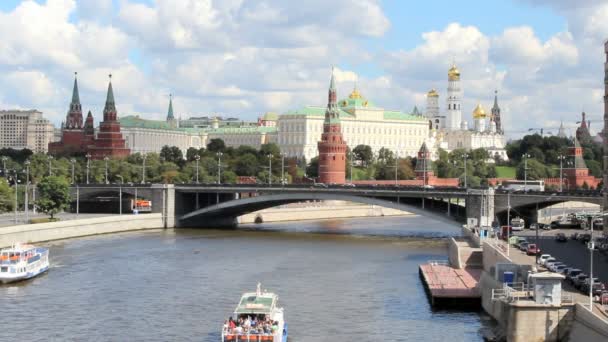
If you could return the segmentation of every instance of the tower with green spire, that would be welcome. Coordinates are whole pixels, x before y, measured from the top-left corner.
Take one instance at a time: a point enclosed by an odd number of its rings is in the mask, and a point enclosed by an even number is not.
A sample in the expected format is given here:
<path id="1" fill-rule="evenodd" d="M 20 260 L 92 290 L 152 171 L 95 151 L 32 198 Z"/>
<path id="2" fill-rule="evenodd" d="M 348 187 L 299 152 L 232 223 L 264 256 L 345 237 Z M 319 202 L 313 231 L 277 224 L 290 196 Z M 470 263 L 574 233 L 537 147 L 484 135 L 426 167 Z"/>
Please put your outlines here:
<path id="1" fill-rule="evenodd" d="M 127 157 L 130 153 L 130 149 L 126 148 L 125 140 L 122 135 L 119 121 L 118 120 L 111 78 L 112 75 L 109 75 L 110 79 L 107 92 L 106 100 L 103 112 L 103 120 L 100 124 L 98 133 L 93 146 L 90 146 L 89 151 L 93 158 L 98 160 L 103 159 L 106 157 L 113 158 L 122 158 Z"/>
<path id="2" fill-rule="evenodd" d="M 169 125 L 173 128 L 177 128 L 178 126 L 178 122 L 175 117 L 174 114 L 172 102 L 172 94 L 169 94 L 169 100 L 170 98 L 169 105 L 166 120 Z"/>
<path id="3" fill-rule="evenodd" d="M 65 125 L 65 129 L 82 129 L 83 121 L 82 109 L 80 101 L 79 94 L 77 79 L 77 74 L 75 71 L 75 75 L 73 87 L 72 98 L 66 118 Z"/>
<path id="4" fill-rule="evenodd" d="M 340 110 L 337 103 L 337 92 L 335 84 L 334 72 L 332 67 L 332 72 L 328 94 L 328 104 L 326 110 L 321 139 L 318 143 L 319 159 L 319 182 L 330 184 L 344 184 L 346 176 L 346 153 L 347 145 L 343 138 L 341 130 L 340 115 Z"/>

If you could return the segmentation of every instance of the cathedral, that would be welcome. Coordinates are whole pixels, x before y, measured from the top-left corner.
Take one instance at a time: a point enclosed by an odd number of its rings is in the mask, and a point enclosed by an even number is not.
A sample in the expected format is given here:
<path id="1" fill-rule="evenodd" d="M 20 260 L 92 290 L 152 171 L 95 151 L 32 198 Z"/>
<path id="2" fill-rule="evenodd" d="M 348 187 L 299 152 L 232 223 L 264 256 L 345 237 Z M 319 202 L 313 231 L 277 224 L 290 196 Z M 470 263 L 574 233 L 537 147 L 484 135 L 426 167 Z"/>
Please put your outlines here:
<path id="1" fill-rule="evenodd" d="M 448 71 L 448 83 L 445 115 L 440 112 L 439 103 L 439 94 L 434 88 L 427 93 L 427 106 L 425 115 L 429 122 L 430 133 L 429 141 L 434 150 L 440 148 L 450 151 L 456 149 L 463 149 L 470 150 L 483 148 L 487 150 L 492 160 L 500 159 L 504 161 L 508 159 L 505 147 L 504 129 L 501 122 L 501 112 L 498 102 L 497 94 L 495 90 L 494 102 L 489 115 L 479 102 L 472 112 L 473 127 L 469 128 L 467 121 L 463 120 L 461 107 L 462 93 L 460 83 L 460 72 L 454 63 Z"/>

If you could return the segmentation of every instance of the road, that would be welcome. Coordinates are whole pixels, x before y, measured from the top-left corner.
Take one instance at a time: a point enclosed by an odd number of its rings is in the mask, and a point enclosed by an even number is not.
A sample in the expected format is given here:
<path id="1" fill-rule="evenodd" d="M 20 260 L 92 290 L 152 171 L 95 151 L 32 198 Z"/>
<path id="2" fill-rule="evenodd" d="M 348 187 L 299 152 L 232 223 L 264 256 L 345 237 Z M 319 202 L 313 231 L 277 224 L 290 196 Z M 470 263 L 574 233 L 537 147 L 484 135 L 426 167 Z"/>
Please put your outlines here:
<path id="1" fill-rule="evenodd" d="M 111 216 L 112 214 L 103 213 L 99 214 L 80 214 L 76 215 L 75 213 L 61 213 L 54 216 L 59 218 L 63 221 L 68 220 L 88 218 L 100 217 L 107 216 Z M 4 214 L 0 214 L 0 227 L 13 226 L 15 225 L 15 217 L 14 213 L 6 213 Z M 17 219 L 18 224 L 25 224 L 25 212 L 18 212 Z M 45 214 L 34 214 L 30 211 L 29 216 L 30 219 L 37 218 L 42 218 L 49 216 Z"/>

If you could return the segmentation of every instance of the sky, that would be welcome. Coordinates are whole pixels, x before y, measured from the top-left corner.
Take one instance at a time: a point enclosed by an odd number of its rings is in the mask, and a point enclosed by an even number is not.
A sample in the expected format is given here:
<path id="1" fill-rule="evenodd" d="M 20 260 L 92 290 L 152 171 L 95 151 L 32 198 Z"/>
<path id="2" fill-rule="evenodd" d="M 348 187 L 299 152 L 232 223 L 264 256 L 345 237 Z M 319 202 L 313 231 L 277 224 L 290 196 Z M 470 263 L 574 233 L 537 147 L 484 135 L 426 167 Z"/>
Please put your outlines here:
<path id="1" fill-rule="evenodd" d="M 441 110 L 445 111 L 447 71 L 454 61 L 460 70 L 463 93 L 463 117 L 471 125 L 473 108 L 479 103 L 489 111 L 497 89 L 505 132 L 511 139 L 540 128 L 555 135 L 562 119 L 568 133 L 573 133 L 582 111 L 586 111 L 593 133 L 602 128 L 604 42 L 608 37 L 608 1 L 544 0 L 479 1 L 325 0 L 288 1 L 274 0 L 43 0 L 31 1 L 1 0 L 0 5 L 0 100 L 0 109 L 37 109 L 58 126 L 65 117 L 69 106 L 74 75 L 77 71 L 83 111 L 91 110 L 97 123 L 101 119 L 108 79 L 111 74 L 119 116 L 136 114 L 149 119 L 165 119 L 169 94 L 173 94 L 175 116 L 181 117 L 219 115 L 254 120 L 268 110 L 280 113 L 307 105 L 325 105 L 332 65 L 335 69 L 339 97 L 347 97 L 356 83 L 364 96 L 382 108 L 410 112 L 415 106 L 424 111 L 427 91 L 435 87 L 440 95 Z"/>

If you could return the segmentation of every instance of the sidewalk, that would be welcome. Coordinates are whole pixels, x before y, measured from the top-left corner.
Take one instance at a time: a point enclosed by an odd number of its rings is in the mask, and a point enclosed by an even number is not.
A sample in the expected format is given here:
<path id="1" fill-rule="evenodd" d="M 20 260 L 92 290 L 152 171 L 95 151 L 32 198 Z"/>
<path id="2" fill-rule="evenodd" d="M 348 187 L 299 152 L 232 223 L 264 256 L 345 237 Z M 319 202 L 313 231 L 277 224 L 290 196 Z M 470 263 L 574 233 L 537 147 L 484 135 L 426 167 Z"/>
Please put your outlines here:
<path id="1" fill-rule="evenodd" d="M 6 213 L 0 214 L 0 227 L 5 227 L 10 226 L 21 225 L 26 224 L 25 213 L 24 211 L 17 212 L 17 224 L 15 224 L 15 213 Z M 66 212 L 58 214 L 54 216 L 58 218 L 62 221 L 78 219 L 90 218 L 111 216 L 118 215 L 116 214 L 85 214 L 65 213 Z M 29 211 L 29 219 L 50 217 L 49 215 L 38 213 L 35 214 Z"/>

